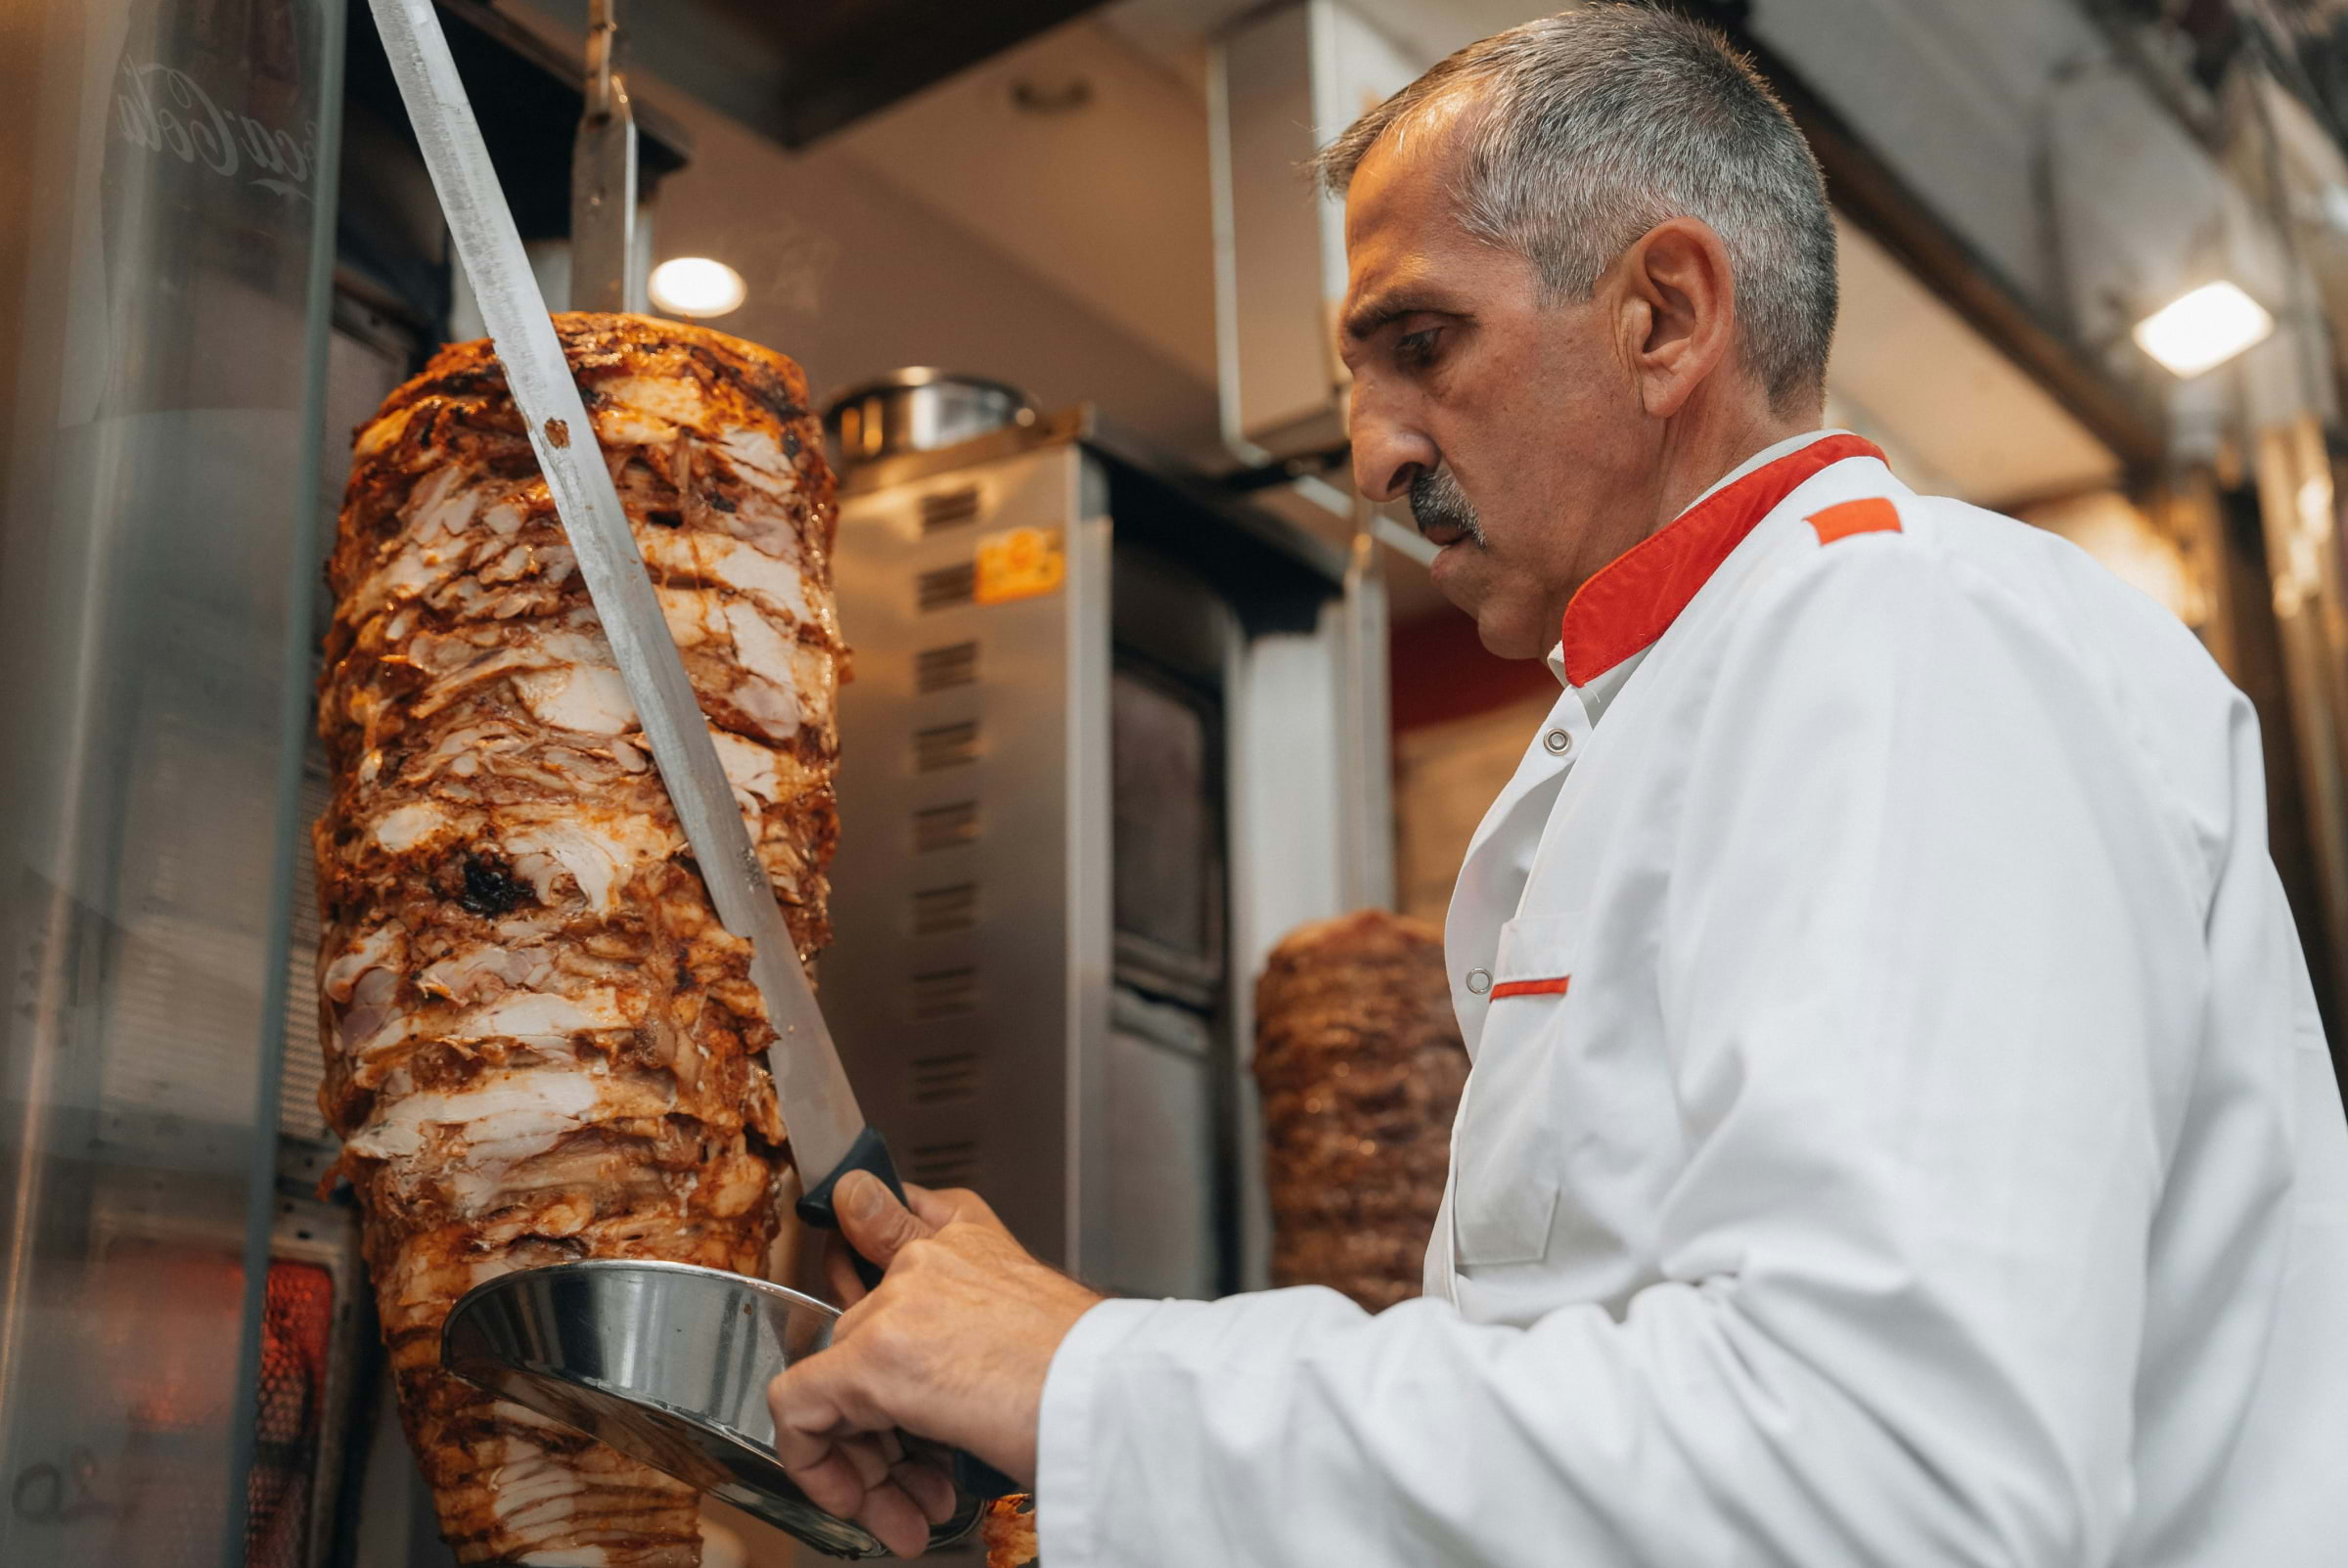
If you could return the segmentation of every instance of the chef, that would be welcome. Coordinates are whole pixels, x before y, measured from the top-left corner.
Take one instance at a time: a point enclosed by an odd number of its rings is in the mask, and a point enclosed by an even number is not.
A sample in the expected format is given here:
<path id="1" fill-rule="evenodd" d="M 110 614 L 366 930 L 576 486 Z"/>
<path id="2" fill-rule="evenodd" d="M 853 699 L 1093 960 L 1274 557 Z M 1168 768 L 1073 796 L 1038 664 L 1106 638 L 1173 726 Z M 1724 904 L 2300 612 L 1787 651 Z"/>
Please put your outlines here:
<path id="1" fill-rule="evenodd" d="M 887 1444 L 893 1426 L 964 1446 L 1034 1486 L 1048 1568 L 1142 1565 L 1694 1565 L 2329 1568 L 2348 1551 L 2348 1137 L 2292 920 L 2268 855 L 2256 719 L 2185 628 L 2060 540 L 1964 504 L 1914 493 L 1865 439 L 1816 428 L 1835 306 L 1834 232 L 1815 160 L 1762 82 L 1704 27 L 1646 9 L 1596 7 L 1524 25 L 1462 51 L 1350 128 L 1320 161 L 1344 209 L 1350 282 L 1341 316 L 1357 483 L 1409 504 L 1439 553 L 1432 575 L 1500 655 L 1547 659 L 1562 692 L 1468 849 L 1446 930 L 1454 999 L 1473 1061 L 1421 1298 L 1374 1318 L 1318 1287 L 1205 1302 L 1106 1300 L 1031 1260 L 972 1194 L 841 1187 L 847 1233 L 887 1275 L 841 1322 L 837 1344 L 773 1386 L 782 1456 L 814 1497 L 911 1550 L 943 1504 L 939 1478 Z"/>

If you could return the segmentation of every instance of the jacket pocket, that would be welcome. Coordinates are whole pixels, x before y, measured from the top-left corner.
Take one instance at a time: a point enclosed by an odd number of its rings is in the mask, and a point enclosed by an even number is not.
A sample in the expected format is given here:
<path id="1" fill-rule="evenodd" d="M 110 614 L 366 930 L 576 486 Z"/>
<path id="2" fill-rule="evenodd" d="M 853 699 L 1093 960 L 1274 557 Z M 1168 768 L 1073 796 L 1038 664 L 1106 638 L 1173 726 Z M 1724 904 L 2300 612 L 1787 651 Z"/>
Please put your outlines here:
<path id="1" fill-rule="evenodd" d="M 1490 999 L 1493 1003 L 1524 997 L 1559 997 L 1569 993 L 1576 940 L 1584 920 L 1577 916 L 1523 916 L 1503 925 L 1497 943 Z"/>
<path id="2" fill-rule="evenodd" d="M 1527 1174 L 1514 1180 L 1501 1173 L 1493 1173 L 1492 1178 L 1478 1185 L 1482 1189 L 1455 1210 L 1455 1251 L 1458 1267 L 1468 1270 L 1544 1262 L 1559 1193 L 1554 1176 Z M 1468 1179 L 1463 1167 L 1463 1188 Z"/>
<path id="3" fill-rule="evenodd" d="M 1529 916 L 1504 925 L 1496 947 L 1490 1002 L 1455 1142 L 1457 1185 L 1453 1232 L 1457 1264 L 1466 1269 L 1536 1264 L 1547 1259 L 1560 1196 L 1560 1160 L 1565 1132 L 1555 1099 L 1556 1054 L 1560 1049 L 1581 921 L 1578 917 Z"/>

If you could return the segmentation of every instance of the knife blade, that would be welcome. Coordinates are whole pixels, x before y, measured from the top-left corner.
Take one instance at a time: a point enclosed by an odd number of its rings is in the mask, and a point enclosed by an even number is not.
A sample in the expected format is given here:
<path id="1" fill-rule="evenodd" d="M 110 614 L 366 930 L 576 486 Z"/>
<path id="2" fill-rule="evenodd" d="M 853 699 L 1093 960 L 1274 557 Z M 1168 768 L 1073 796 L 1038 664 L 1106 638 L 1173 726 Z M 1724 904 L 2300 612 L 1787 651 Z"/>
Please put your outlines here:
<path id="1" fill-rule="evenodd" d="M 369 0 L 457 250 L 648 742 L 720 918 L 729 931 L 752 944 L 750 971 L 776 1035 L 767 1059 L 805 1191 L 798 1213 L 811 1224 L 835 1228 L 831 1189 L 850 1170 L 867 1169 L 903 1194 L 884 1143 L 866 1122 L 755 851 L 653 587 L 429 0 Z"/>

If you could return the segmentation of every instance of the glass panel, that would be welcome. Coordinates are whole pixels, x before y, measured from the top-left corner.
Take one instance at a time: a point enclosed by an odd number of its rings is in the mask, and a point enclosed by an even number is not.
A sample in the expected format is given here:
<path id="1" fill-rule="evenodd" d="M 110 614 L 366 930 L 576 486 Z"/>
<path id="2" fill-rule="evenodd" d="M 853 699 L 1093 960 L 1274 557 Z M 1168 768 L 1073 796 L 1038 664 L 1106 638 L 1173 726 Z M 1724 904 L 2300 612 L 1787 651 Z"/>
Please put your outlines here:
<path id="1" fill-rule="evenodd" d="M 0 102 L 9 152 L 0 161 L 0 1562 L 209 1567 L 243 1560 L 239 1456 L 250 1425 L 248 1249 L 274 1144 L 273 1080 L 300 658 L 313 559 L 311 366 L 323 334 L 327 123 L 340 53 L 340 0 L 12 0 L 0 14 Z"/>

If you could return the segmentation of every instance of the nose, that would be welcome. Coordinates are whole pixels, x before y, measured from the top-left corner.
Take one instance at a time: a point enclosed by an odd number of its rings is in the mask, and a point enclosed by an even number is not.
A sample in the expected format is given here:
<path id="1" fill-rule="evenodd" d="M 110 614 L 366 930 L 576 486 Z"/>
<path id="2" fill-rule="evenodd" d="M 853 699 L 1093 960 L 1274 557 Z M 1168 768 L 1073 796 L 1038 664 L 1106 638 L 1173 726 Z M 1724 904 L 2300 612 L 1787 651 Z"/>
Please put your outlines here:
<path id="1" fill-rule="evenodd" d="M 1355 382 L 1347 416 L 1355 482 L 1358 491 L 1377 503 L 1405 496 L 1413 480 L 1422 472 L 1430 472 L 1440 466 L 1441 454 L 1434 442 L 1363 380 Z"/>

